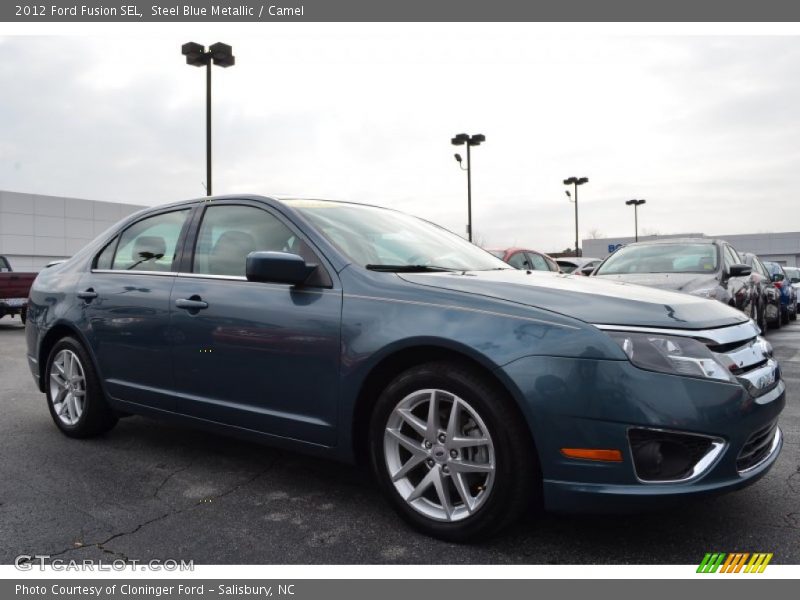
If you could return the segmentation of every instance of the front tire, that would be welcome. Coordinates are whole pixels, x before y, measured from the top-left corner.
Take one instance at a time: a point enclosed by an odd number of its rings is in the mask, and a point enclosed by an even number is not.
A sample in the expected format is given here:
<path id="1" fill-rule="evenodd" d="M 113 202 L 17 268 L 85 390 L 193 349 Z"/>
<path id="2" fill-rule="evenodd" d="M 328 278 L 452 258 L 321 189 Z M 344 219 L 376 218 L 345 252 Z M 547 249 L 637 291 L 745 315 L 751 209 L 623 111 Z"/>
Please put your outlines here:
<path id="1" fill-rule="evenodd" d="M 762 335 L 766 335 L 769 326 L 767 318 L 767 311 L 768 303 L 766 306 L 762 305 L 759 313 L 758 311 L 759 319 L 758 324 Z"/>
<path id="2" fill-rule="evenodd" d="M 778 330 L 781 328 L 782 319 L 781 314 L 781 306 L 779 302 L 775 308 L 775 312 L 776 318 L 769 324 L 773 329 Z"/>
<path id="3" fill-rule="evenodd" d="M 51 416 L 60 430 L 69 437 L 82 438 L 92 437 L 106 432 L 116 425 L 117 418 L 108 406 L 90 357 L 80 342 L 73 337 L 66 337 L 57 342 L 51 350 L 46 365 L 45 391 Z"/>
<path id="4" fill-rule="evenodd" d="M 383 492 L 403 519 L 415 528 L 429 535 L 452 542 L 461 542 L 491 536 L 521 517 L 523 512 L 534 509 L 541 490 L 541 476 L 535 449 L 523 419 L 502 390 L 492 382 L 455 363 L 435 362 L 411 368 L 400 375 L 386 388 L 377 401 L 370 424 L 370 454 L 373 471 Z"/>

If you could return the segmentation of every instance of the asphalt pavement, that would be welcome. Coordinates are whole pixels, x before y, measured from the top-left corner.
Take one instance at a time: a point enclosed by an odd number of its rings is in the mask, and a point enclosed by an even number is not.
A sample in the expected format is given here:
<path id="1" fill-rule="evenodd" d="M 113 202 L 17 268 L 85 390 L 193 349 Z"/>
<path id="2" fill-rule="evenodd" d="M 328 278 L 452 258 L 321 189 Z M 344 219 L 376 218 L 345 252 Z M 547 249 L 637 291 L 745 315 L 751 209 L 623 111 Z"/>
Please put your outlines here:
<path id="1" fill-rule="evenodd" d="M 46 554 L 65 559 L 157 559 L 194 560 L 195 564 L 409 563 L 552 564 L 698 564 L 706 551 L 774 552 L 773 563 L 800 564 L 800 321 L 768 335 L 782 366 L 788 389 L 787 406 L 779 422 L 785 435 L 785 447 L 773 470 L 755 485 L 735 493 L 688 503 L 664 512 L 622 516 L 575 516 L 547 515 L 532 518 L 501 537 L 469 545 L 447 544 L 410 531 L 384 502 L 365 470 L 138 417 L 124 418 L 111 433 L 94 440 L 73 440 L 62 435 L 51 421 L 44 395 L 37 391 L 26 365 L 23 326 L 7 317 L 0 321 L 0 541 L 0 564 L 9 564 L 20 554 Z"/>

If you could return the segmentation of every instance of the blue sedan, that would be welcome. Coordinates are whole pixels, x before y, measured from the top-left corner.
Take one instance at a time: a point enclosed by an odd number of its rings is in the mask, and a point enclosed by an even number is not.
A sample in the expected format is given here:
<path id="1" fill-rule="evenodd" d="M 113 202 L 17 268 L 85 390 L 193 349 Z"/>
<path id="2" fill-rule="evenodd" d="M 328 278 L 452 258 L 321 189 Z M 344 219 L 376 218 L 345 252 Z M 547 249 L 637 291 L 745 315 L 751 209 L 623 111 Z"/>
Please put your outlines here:
<path id="1" fill-rule="evenodd" d="M 409 524 L 431 535 L 454 541 L 486 538 L 537 507 L 562 511 L 638 509 L 692 496 L 736 489 L 753 483 L 774 464 L 783 443 L 777 420 L 785 402 L 785 386 L 770 347 L 750 320 L 737 310 L 711 300 L 627 284 L 516 269 L 440 227 L 395 211 L 351 203 L 238 196 L 188 201 L 142 211 L 115 226 L 69 260 L 39 273 L 30 295 L 26 334 L 30 369 L 57 427 L 68 436 L 82 439 L 109 431 L 125 414 L 147 415 L 346 461 L 369 463 L 385 496 Z"/>
<path id="2" fill-rule="evenodd" d="M 780 292 L 780 300 L 781 304 L 780 319 L 783 324 L 788 324 L 790 320 L 796 320 L 798 306 L 797 291 L 781 265 L 777 263 L 764 261 L 764 265 L 770 273 L 775 286 Z"/>

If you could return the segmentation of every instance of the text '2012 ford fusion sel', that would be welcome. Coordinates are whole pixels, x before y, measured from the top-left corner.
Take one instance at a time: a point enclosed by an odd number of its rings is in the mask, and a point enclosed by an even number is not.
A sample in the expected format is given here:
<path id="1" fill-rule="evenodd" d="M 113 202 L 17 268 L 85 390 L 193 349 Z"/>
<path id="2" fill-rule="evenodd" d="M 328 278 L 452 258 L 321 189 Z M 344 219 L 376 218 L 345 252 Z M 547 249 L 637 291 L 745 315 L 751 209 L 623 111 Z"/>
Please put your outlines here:
<path id="1" fill-rule="evenodd" d="M 772 466 L 783 444 L 777 418 L 785 403 L 785 386 L 770 347 L 751 320 L 733 308 L 703 298 L 621 283 L 516 269 L 440 227 L 395 211 L 350 203 L 251 196 L 204 199 L 144 210 L 118 224 L 69 260 L 39 273 L 31 292 L 26 333 L 30 368 L 58 428 L 77 439 L 108 431 L 121 415 L 138 414 L 170 419 L 347 461 L 368 461 L 385 495 L 410 525 L 450 541 L 490 535 L 537 506 L 560 511 L 635 510 L 689 496 L 735 489 L 754 482 Z"/>

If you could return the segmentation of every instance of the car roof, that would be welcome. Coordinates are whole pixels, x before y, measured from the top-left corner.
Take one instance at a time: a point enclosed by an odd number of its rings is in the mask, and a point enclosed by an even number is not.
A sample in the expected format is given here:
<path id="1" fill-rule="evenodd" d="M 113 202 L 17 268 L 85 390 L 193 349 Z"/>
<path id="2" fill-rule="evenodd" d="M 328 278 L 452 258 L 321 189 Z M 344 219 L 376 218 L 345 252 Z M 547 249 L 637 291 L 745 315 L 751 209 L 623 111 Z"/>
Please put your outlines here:
<path id="1" fill-rule="evenodd" d="M 492 252 L 498 252 L 511 253 L 521 251 L 529 252 L 533 252 L 539 254 L 546 255 L 546 253 L 540 251 L 525 247 L 518 247 L 498 248 L 493 248 L 483 248 L 487 251 Z"/>
<path id="2" fill-rule="evenodd" d="M 211 202 L 225 200 L 248 200 L 259 201 L 268 203 L 272 202 L 276 202 L 289 205 L 293 202 L 316 202 L 359 206 L 376 208 L 380 208 L 386 210 L 397 210 L 392 208 L 371 204 L 354 202 L 350 201 L 326 199 L 321 198 L 275 195 L 245 194 L 226 194 L 200 197 L 147 207 L 144 210 L 168 208 L 194 204 L 200 202 Z"/>
<path id="3" fill-rule="evenodd" d="M 629 243 L 624 247 L 662 244 L 688 243 L 697 244 L 717 244 L 726 243 L 724 240 L 715 238 L 704 238 L 682 237 L 678 237 L 674 238 L 662 238 L 650 240 L 645 240 L 638 242 Z"/>

